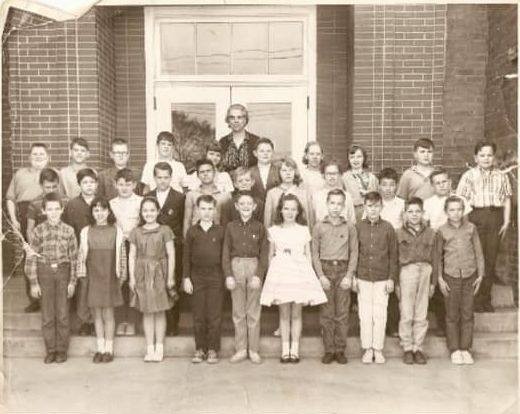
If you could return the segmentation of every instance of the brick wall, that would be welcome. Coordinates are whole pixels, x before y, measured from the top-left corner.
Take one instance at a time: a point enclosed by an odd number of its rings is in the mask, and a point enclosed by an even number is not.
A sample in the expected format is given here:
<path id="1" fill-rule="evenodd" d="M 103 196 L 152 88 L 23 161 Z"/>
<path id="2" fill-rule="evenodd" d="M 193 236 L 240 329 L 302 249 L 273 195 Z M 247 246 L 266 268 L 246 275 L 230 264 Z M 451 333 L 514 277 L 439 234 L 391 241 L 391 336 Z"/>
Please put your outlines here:
<path id="1" fill-rule="evenodd" d="M 352 101 L 354 46 L 354 37 L 353 6 L 317 6 L 317 13 L 317 118 L 317 140 L 321 143 L 326 154 L 335 154 L 336 158 L 342 161 L 346 161 L 347 150 L 352 140 L 352 116 L 353 108 Z"/>
<path id="2" fill-rule="evenodd" d="M 442 135 L 442 124 L 443 120 L 442 101 L 445 59 L 445 49 L 446 5 L 360 5 L 354 7 L 355 39 L 353 141 L 368 149 L 372 170 L 376 172 L 389 165 L 401 171 L 409 167 L 412 161 L 412 144 L 418 137 L 427 137 L 433 140 L 437 146 L 436 157 L 441 160 L 443 154 Z"/>

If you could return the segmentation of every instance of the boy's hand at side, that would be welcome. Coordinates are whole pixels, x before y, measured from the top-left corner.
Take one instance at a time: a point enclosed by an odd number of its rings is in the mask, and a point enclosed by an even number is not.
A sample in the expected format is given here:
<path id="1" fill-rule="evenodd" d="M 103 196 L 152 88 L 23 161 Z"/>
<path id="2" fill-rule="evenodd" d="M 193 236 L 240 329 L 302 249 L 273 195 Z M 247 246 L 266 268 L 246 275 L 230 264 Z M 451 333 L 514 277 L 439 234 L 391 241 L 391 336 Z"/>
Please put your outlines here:
<path id="1" fill-rule="evenodd" d="M 450 289 L 448 285 L 442 277 L 439 277 L 438 279 L 439 287 L 441 291 L 444 296 L 448 296 Z"/>
<path id="2" fill-rule="evenodd" d="M 231 291 L 235 289 L 236 285 L 236 283 L 235 278 L 231 276 L 227 276 L 225 280 L 225 284 L 227 289 Z"/>
<path id="3" fill-rule="evenodd" d="M 386 293 L 389 294 L 393 292 L 394 290 L 394 281 L 392 279 L 388 279 L 386 283 L 385 288 Z"/>
<path id="4" fill-rule="evenodd" d="M 433 297 L 435 290 L 435 285 L 433 284 L 431 284 L 429 288 L 429 298 L 431 299 Z"/>
<path id="5" fill-rule="evenodd" d="M 131 278 L 129 280 L 129 288 L 134 294 L 135 292 L 135 279 Z"/>
<path id="6" fill-rule="evenodd" d="M 41 289 L 39 284 L 36 284 L 31 286 L 31 292 L 30 292 L 32 297 L 35 298 L 40 298 L 41 296 Z"/>
<path id="7" fill-rule="evenodd" d="M 320 282 L 323 289 L 323 290 L 327 291 L 330 290 L 331 285 L 329 280 L 324 276 L 321 276 L 319 279 Z"/>
<path id="8" fill-rule="evenodd" d="M 399 285 L 397 285 L 399 284 L 395 285 L 394 290 L 397 298 L 400 302 L 401 296 L 401 290 Z"/>
<path id="9" fill-rule="evenodd" d="M 352 279 L 350 276 L 346 276 L 341 280 L 340 284 L 340 288 L 344 290 L 346 290 L 351 289 L 352 285 Z"/>
<path id="10" fill-rule="evenodd" d="M 168 290 L 173 289 L 175 286 L 175 282 L 173 278 L 172 276 L 172 278 L 168 278 L 167 283 L 166 285 Z"/>
<path id="11" fill-rule="evenodd" d="M 184 278 L 183 281 L 183 289 L 186 293 L 191 295 L 193 292 L 193 285 L 190 279 L 191 278 Z"/>
<path id="12" fill-rule="evenodd" d="M 255 290 L 260 289 L 261 285 L 261 281 L 259 277 L 255 276 L 253 276 L 251 280 L 250 285 L 251 289 Z"/>
<path id="13" fill-rule="evenodd" d="M 476 295 L 479 289 L 483 279 L 483 276 L 479 276 L 481 277 L 477 277 L 477 278 L 473 283 L 474 291 L 474 295 Z"/>
<path id="14" fill-rule="evenodd" d="M 74 294 L 75 290 L 75 285 L 69 283 L 67 289 L 67 296 L 70 300 Z"/>
<path id="15" fill-rule="evenodd" d="M 506 234 L 507 230 L 509 226 L 509 222 L 504 222 L 499 231 L 498 234 L 501 240 L 503 240 Z"/>

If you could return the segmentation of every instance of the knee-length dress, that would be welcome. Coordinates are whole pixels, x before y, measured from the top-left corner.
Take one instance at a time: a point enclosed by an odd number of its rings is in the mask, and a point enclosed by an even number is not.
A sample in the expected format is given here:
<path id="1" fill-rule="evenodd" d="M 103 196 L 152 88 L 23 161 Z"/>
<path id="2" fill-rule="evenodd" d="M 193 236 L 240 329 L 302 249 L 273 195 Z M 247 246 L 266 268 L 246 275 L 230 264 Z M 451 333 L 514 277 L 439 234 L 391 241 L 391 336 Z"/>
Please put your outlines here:
<path id="1" fill-rule="evenodd" d="M 168 273 L 168 258 L 166 250 L 166 243 L 173 240 L 174 236 L 172 231 L 167 225 L 161 225 L 150 230 L 140 226 L 130 232 L 129 241 L 136 246 L 136 260 L 134 272 L 135 282 L 136 300 L 132 304 L 142 312 L 147 313 L 151 313 L 163 311 L 170 309 L 173 305 L 173 300 L 169 297 L 166 286 Z"/>
<path id="2" fill-rule="evenodd" d="M 93 225 L 88 228 L 88 252 L 86 260 L 86 264 L 88 279 L 88 284 L 87 303 L 89 307 L 116 307 L 123 304 L 123 300 L 119 281 L 117 277 L 116 268 L 116 258 L 117 250 L 116 241 L 117 229 L 115 225 Z"/>
<path id="3" fill-rule="evenodd" d="M 275 255 L 272 259 L 268 270 L 261 295 L 261 304 L 269 306 L 273 304 L 277 305 L 292 302 L 307 305 L 316 305 L 327 302 L 326 296 L 309 260 L 304 254 L 306 244 L 312 239 L 307 226 L 297 225 L 286 227 L 276 225 L 268 229 L 268 240 L 275 245 Z"/>

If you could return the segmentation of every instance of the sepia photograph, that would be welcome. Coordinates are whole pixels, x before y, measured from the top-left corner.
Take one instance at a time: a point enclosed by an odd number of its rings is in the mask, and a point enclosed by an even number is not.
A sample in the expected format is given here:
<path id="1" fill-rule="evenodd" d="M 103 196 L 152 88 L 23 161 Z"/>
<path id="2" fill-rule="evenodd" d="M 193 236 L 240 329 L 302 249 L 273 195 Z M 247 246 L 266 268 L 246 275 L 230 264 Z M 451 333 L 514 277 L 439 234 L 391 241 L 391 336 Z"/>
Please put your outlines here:
<path id="1" fill-rule="evenodd" d="M 1 81 L 1 223 L 0 412 L 26 414 L 367 414 L 516 414 L 520 412 L 518 374 L 518 5 L 516 1 L 356 0 L 3 0 L 0 5 L 2 40 Z"/>

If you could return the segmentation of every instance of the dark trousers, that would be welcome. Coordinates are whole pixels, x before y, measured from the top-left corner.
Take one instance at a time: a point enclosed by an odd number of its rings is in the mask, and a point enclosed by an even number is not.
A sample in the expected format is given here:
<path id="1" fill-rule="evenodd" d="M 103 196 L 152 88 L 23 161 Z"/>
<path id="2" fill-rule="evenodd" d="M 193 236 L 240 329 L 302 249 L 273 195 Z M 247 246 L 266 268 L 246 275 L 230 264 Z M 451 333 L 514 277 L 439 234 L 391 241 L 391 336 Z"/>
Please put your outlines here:
<path id="1" fill-rule="evenodd" d="M 399 328 L 400 315 L 399 308 L 399 301 L 394 291 L 388 295 L 389 297 L 387 311 L 387 319 L 386 332 L 389 334 L 393 334 L 398 332 Z"/>
<path id="2" fill-rule="evenodd" d="M 349 323 L 350 297 L 350 289 L 344 290 L 339 286 L 346 273 L 347 263 L 339 260 L 336 265 L 333 261 L 322 261 L 322 268 L 325 275 L 329 280 L 331 285 L 330 289 L 325 291 L 327 299 L 327 303 L 320 305 L 320 323 L 322 330 L 324 349 L 326 353 L 343 353 L 346 348 Z"/>
<path id="3" fill-rule="evenodd" d="M 16 209 L 17 217 L 21 227 L 21 232 L 27 241 L 28 240 L 27 233 L 27 213 L 30 202 L 26 201 L 16 203 Z M 40 301 L 38 299 L 31 296 L 30 291 L 30 284 L 29 280 L 25 274 L 24 281 L 25 279 L 25 291 L 30 303 L 36 302 Z"/>
<path id="4" fill-rule="evenodd" d="M 223 296 L 224 287 L 223 284 L 223 277 L 219 269 L 209 268 L 207 269 L 193 269 L 191 279 L 193 286 L 193 291 L 191 304 L 193 317 L 195 342 L 196 349 L 200 349 L 206 352 L 210 350 L 220 351 L 221 331 L 221 320 Z"/>
<path id="5" fill-rule="evenodd" d="M 446 336 L 448 349 L 452 352 L 456 350 L 468 350 L 472 344 L 474 320 L 473 311 L 474 296 L 473 289 L 473 284 L 476 278 L 475 274 L 467 278 L 454 278 L 445 274 L 443 277 L 450 289 L 448 296 L 445 298 L 446 306 Z"/>
<path id="6" fill-rule="evenodd" d="M 79 278 L 77 282 L 75 293 L 74 301 L 75 311 L 80 323 L 83 324 L 91 322 L 91 318 L 87 300 L 88 288 L 88 278 Z"/>
<path id="7" fill-rule="evenodd" d="M 503 223 L 503 208 L 489 207 L 491 208 L 475 208 L 469 215 L 469 219 L 477 228 L 484 256 L 485 264 L 485 275 L 478 292 L 475 301 L 478 306 L 491 303 L 491 288 L 496 279 L 495 274 L 495 269 L 500 242 L 500 238 L 498 233 Z"/>
<path id="8" fill-rule="evenodd" d="M 176 290 L 179 295 L 181 294 L 182 274 L 182 243 L 175 243 L 175 269 L 174 273 L 175 281 L 175 286 Z M 166 311 L 167 325 L 167 332 L 177 331 L 180 317 L 180 302 L 177 302 L 172 308 Z"/>
<path id="9" fill-rule="evenodd" d="M 123 284 L 121 288 L 123 299 L 123 305 L 115 308 L 114 314 L 116 325 L 124 322 L 134 324 L 137 330 L 139 329 L 138 325 L 141 319 L 140 313 L 134 308 L 130 306 L 131 301 L 132 297 L 132 293 L 129 287 L 129 278 Z M 127 257 L 128 256 L 130 243 L 125 240 L 126 246 Z"/>
<path id="10" fill-rule="evenodd" d="M 70 264 L 61 264 L 56 267 L 44 264 L 38 264 L 38 278 L 42 294 L 41 298 L 42 332 L 46 349 L 48 353 L 55 352 L 67 352 L 69 341 L 70 330 L 69 323 L 69 305 L 67 295 L 67 290 L 70 278 Z"/>
<path id="11" fill-rule="evenodd" d="M 445 332 L 446 314 L 445 303 L 445 299 L 437 284 L 435 289 L 434 294 L 430 300 L 430 309 L 433 311 L 437 324 L 438 331 Z"/>

